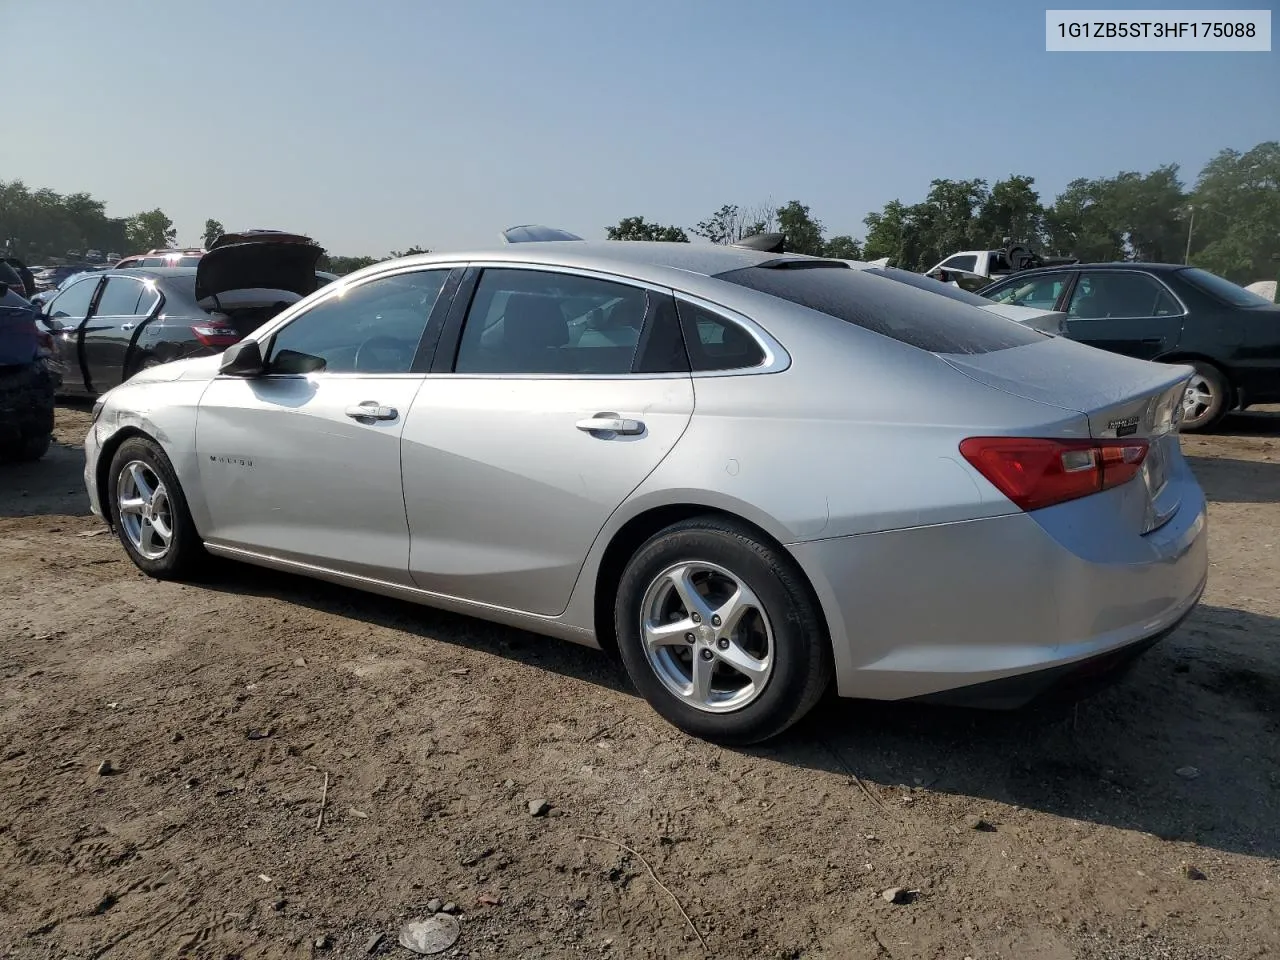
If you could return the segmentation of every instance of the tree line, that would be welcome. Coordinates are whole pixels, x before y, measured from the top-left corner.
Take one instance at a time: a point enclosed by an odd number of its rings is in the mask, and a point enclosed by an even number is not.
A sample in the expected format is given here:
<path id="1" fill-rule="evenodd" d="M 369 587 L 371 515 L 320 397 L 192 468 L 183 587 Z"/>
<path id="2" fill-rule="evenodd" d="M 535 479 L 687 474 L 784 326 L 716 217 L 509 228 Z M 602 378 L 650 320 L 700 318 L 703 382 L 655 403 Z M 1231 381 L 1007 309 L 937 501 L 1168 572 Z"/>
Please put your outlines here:
<path id="1" fill-rule="evenodd" d="M 605 229 L 610 239 L 689 241 L 689 233 L 725 245 L 756 233 L 776 231 L 786 234 L 788 250 L 811 255 L 870 260 L 888 258 L 893 265 L 917 272 L 927 270 L 951 254 L 965 249 L 994 249 L 1012 241 L 1049 255 L 1078 257 L 1085 262 L 1132 260 L 1193 263 L 1241 284 L 1274 277 L 1280 252 L 1280 141 L 1267 141 L 1245 152 L 1224 149 L 1203 167 L 1190 187 L 1182 181 L 1178 165 L 1163 165 L 1146 174 L 1126 170 L 1111 177 L 1074 179 L 1049 205 L 1042 202 L 1033 177 L 1017 173 L 999 181 L 934 179 L 923 201 L 908 205 L 897 198 L 864 218 L 866 233 L 861 242 L 847 235 L 826 237 L 823 223 L 811 214 L 809 206 L 793 200 L 780 207 L 768 203 L 747 207 L 728 204 L 691 228 L 651 223 L 636 215 Z"/>
<path id="2" fill-rule="evenodd" d="M 824 224 L 800 201 L 746 205 L 725 204 L 691 228 L 653 223 L 640 216 L 627 217 L 605 230 L 609 239 L 688 242 L 691 234 L 719 244 L 733 243 L 757 232 L 784 232 L 789 250 L 812 255 L 869 260 L 884 258 L 902 268 L 921 272 L 959 250 L 997 248 L 1009 240 L 1053 256 L 1074 256 L 1086 261 L 1138 260 L 1193 263 L 1242 284 L 1275 276 L 1280 248 L 1280 141 L 1267 141 L 1245 152 L 1225 149 L 1204 166 L 1190 185 L 1183 182 L 1178 165 L 1165 165 L 1145 174 L 1126 170 L 1111 177 L 1073 180 L 1050 204 L 1043 203 L 1032 176 L 1015 174 L 998 181 L 934 179 L 923 201 L 907 204 L 897 198 L 862 219 L 867 231 L 861 241 L 847 234 L 827 236 Z M 0 181 L 0 245 L 32 264 L 94 249 L 126 255 L 175 244 L 177 234 L 171 219 L 159 208 L 117 219 L 106 216 L 104 203 L 85 193 L 60 194 L 50 189 L 29 189 L 21 180 Z M 325 255 L 320 267 L 341 274 L 393 257 L 429 251 L 417 246 L 381 257 Z M 208 219 L 201 238 L 206 247 L 225 230 L 218 220 Z"/>
<path id="3" fill-rule="evenodd" d="M 157 248 L 173 247 L 177 240 L 177 231 L 171 219 L 159 208 L 120 218 L 107 217 L 105 203 L 84 192 L 61 194 L 49 188 L 30 189 L 22 180 L 0 181 L 0 248 L 32 264 L 58 260 L 82 260 L 89 249 L 126 256 Z M 324 255 L 319 268 L 344 274 L 385 259 L 429 252 L 426 248 L 416 246 L 382 257 Z M 210 218 L 205 223 L 200 243 L 206 248 L 227 230 L 220 221 Z"/>

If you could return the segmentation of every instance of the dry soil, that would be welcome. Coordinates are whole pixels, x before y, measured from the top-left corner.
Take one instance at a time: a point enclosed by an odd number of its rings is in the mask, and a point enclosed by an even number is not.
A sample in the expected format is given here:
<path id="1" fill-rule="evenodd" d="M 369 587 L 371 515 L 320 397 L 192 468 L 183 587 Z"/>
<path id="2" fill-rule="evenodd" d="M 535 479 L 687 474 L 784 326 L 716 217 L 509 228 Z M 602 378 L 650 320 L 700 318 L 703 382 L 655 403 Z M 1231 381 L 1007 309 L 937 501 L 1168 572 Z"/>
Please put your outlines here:
<path id="1" fill-rule="evenodd" d="M 535 958 L 1115 958 L 1237 958 L 1280 955 L 1280 411 L 1233 416 L 1218 435 L 1183 441 L 1211 501 L 1211 581 L 1201 608 L 1115 687 L 1073 707 L 998 715 L 871 703 L 827 702 L 785 739 L 760 749 L 726 750 L 691 740 L 666 725 L 631 691 L 617 663 L 599 652 L 289 576 L 229 564 L 197 586 L 146 579 L 88 511 L 80 477 L 86 410 L 62 408 L 56 449 L 40 464 L 0 470 L 0 955 L 25 958 L 320 957 L 411 956 L 395 943 L 398 927 L 437 900 L 457 905 L 462 935 L 448 956 Z M 891 886 L 904 889 L 897 904 L 880 895 Z"/>

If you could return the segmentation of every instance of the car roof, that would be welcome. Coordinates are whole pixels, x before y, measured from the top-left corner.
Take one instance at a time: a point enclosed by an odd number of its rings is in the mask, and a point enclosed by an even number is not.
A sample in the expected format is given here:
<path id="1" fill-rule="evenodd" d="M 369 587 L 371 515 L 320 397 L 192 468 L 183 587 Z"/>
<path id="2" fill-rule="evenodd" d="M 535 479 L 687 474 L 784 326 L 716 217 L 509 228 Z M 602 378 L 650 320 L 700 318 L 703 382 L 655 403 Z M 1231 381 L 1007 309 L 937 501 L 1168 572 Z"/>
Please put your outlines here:
<path id="1" fill-rule="evenodd" d="M 1141 270 L 1156 273 L 1169 273 L 1188 268 L 1186 264 L 1159 263 L 1135 261 L 1122 261 L 1120 262 L 1090 263 L 1077 263 L 1043 266 L 1017 272 L 998 279 L 1002 280 L 1065 270 L 1116 271 L 1129 270 Z"/>
<path id="2" fill-rule="evenodd" d="M 359 275 L 378 272 L 390 265 L 452 263 L 471 261 L 496 261 L 534 265 L 555 265 L 634 275 L 660 275 L 672 270 L 708 277 L 742 268 L 780 261 L 816 259 L 800 255 L 771 253 L 724 245 L 645 241 L 546 241 L 515 243 L 493 248 L 424 254 L 393 261 L 384 261 L 361 270 Z"/>

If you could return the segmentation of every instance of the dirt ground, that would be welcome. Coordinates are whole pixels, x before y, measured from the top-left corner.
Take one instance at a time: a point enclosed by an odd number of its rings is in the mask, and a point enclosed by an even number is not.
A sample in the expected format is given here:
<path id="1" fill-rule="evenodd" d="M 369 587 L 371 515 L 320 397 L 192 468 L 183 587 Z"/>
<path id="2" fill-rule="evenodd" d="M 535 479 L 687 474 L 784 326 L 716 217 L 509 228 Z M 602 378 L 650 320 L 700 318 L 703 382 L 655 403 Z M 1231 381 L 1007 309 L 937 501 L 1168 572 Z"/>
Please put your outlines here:
<path id="1" fill-rule="evenodd" d="M 161 584 L 143 577 L 88 511 L 80 477 L 86 410 L 59 411 L 59 445 L 44 462 L 0 473 L 0 956 L 25 958 L 348 957 L 412 955 L 396 944 L 397 929 L 435 899 L 457 905 L 462 935 L 445 956 L 523 958 L 1044 958 L 1238 958 L 1280 955 L 1280 410 L 1232 417 L 1218 436 L 1183 440 L 1211 500 L 1211 585 L 1191 621 L 1143 658 L 1123 683 L 1072 708 L 992 715 L 871 703 L 827 702 L 787 738 L 761 749 L 726 750 L 688 739 L 663 723 L 630 689 L 619 666 L 600 652 L 301 579 L 228 564 L 202 585 Z M 881 898 L 888 887 L 905 888 L 901 904 Z M 531 816 L 530 800 L 550 803 L 547 815 Z"/>

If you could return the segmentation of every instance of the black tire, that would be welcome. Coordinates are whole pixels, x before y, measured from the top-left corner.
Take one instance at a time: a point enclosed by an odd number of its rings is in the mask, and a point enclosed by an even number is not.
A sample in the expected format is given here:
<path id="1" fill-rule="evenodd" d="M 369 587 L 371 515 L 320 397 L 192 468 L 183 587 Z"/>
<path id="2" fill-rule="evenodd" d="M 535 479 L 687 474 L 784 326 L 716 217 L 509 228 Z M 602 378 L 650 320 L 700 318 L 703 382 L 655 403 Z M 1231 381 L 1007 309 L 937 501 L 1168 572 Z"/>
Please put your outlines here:
<path id="1" fill-rule="evenodd" d="M 1217 367 L 1207 362 L 1197 361 L 1192 364 L 1196 372 L 1188 387 L 1188 400 L 1184 402 L 1184 413 L 1180 428 L 1182 432 L 1190 433 L 1207 431 L 1215 426 L 1230 408 L 1231 388 L 1224 373 Z M 1193 403 L 1191 399 L 1194 392 L 1198 399 Z"/>
<path id="2" fill-rule="evenodd" d="M 120 540 L 130 558 L 141 571 L 157 579 L 183 579 L 195 573 L 206 559 L 202 541 L 194 525 L 179 482 L 168 458 L 160 446 L 149 438 L 133 437 L 128 439 L 116 450 L 109 468 L 105 509 Z M 121 475 L 128 465 L 135 462 L 141 463 L 163 484 L 167 502 L 166 524 L 171 533 L 167 547 L 161 556 L 148 556 L 135 545 L 121 515 L 119 493 Z"/>
<path id="3" fill-rule="evenodd" d="M 28 462 L 41 459 L 51 446 L 55 415 L 55 378 L 45 363 L 41 361 L 23 366 L 0 368 L 0 434 L 4 435 L 0 443 L 0 462 Z"/>
<path id="4" fill-rule="evenodd" d="M 694 736 L 717 743 L 739 745 L 759 742 L 780 734 L 806 714 L 816 704 L 829 685 L 833 672 L 830 642 L 808 585 L 792 560 L 750 527 L 726 518 L 704 516 L 678 523 L 659 532 L 639 548 L 626 566 L 617 593 L 614 618 L 620 653 L 632 682 L 654 709 L 672 724 Z M 757 596 L 772 628 L 772 669 L 758 694 L 740 708 L 715 713 L 694 707 L 670 690 L 647 653 L 642 627 L 646 594 L 668 569 L 683 562 L 711 564 L 729 572 Z M 691 670 L 693 655 L 707 656 L 714 663 L 716 642 L 700 635 L 695 645 L 687 648 L 671 647 L 670 657 L 688 657 Z"/>
<path id="5" fill-rule="evenodd" d="M 15 459 L 21 462 L 32 462 L 41 459 L 50 449 L 53 438 L 51 433 L 25 438 L 17 450 Z"/>

